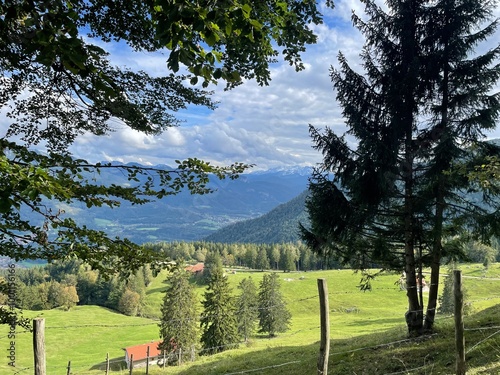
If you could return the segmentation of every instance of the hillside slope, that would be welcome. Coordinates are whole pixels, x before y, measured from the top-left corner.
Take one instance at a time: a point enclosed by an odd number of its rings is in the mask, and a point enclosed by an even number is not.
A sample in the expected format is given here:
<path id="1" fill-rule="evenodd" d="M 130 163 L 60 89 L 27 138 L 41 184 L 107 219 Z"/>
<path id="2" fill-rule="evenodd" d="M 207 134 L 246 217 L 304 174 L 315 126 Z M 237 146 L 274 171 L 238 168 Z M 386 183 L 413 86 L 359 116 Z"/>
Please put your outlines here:
<path id="1" fill-rule="evenodd" d="M 273 243 L 292 242 L 299 240 L 299 232 L 298 227 L 299 223 L 307 223 L 308 219 L 305 210 L 305 201 L 308 194 L 307 189 L 298 196 L 286 203 L 280 205 L 268 213 L 258 218 L 242 221 L 225 227 L 206 237 L 205 241 L 224 243 L 264 243 L 269 244 Z"/>
<path id="2" fill-rule="evenodd" d="M 212 180 L 209 185 L 215 190 L 212 194 L 200 195 L 192 195 L 186 192 L 142 205 L 134 205 L 124 202 L 121 207 L 113 209 L 105 207 L 88 209 L 85 205 L 76 203 L 71 205 L 60 204 L 56 207 L 75 219 L 80 224 L 106 232 L 110 236 L 126 237 L 137 243 L 160 241 L 186 241 L 199 240 L 225 226 L 243 220 L 255 218 L 267 213 L 275 207 L 292 199 L 306 189 L 310 171 L 307 167 L 289 170 L 271 170 L 244 174 L 235 180 Z M 129 183 L 120 171 L 104 170 L 99 176 L 95 176 L 98 182 L 125 186 Z"/>

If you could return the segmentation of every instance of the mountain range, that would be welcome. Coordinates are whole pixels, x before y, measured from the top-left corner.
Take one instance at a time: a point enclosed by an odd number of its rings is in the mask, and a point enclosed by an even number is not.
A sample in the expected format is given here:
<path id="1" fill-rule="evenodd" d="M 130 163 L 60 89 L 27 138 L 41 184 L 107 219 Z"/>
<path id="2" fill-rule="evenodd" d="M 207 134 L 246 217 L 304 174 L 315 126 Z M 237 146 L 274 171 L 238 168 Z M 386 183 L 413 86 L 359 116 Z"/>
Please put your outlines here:
<path id="1" fill-rule="evenodd" d="M 132 205 L 125 202 L 118 208 L 111 209 L 106 207 L 88 209 L 84 204 L 57 205 L 80 224 L 104 231 L 111 236 L 126 237 L 137 243 L 161 241 L 186 241 L 205 240 L 227 242 L 274 242 L 293 241 L 298 238 L 296 231 L 298 225 L 295 216 L 306 217 L 301 214 L 311 168 L 295 168 L 293 169 L 278 169 L 242 174 L 237 180 L 221 180 L 213 179 L 208 185 L 216 191 L 205 195 L 195 195 L 185 192 L 141 205 Z M 99 178 L 102 182 L 120 184 L 124 183 L 124 177 L 121 173 L 111 170 L 103 170 Z M 256 229 L 260 221 L 252 221 L 263 216 L 264 229 Z M 249 225 L 245 231 L 235 224 L 246 221 Z M 299 206 L 292 208 L 281 205 L 290 201 Z M 229 230 L 241 236 L 229 235 Z M 217 232 L 226 227 L 225 231 Z M 277 215 L 283 215 L 279 220 Z"/>

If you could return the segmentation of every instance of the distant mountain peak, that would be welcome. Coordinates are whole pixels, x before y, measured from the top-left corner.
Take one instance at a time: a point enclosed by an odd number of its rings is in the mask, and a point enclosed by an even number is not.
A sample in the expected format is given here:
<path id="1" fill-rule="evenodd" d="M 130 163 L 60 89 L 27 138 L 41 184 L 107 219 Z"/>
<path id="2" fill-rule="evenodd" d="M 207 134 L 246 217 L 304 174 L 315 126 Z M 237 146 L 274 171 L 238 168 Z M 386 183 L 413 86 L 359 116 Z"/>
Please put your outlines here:
<path id="1" fill-rule="evenodd" d="M 270 174 L 274 173 L 284 175 L 291 175 L 310 176 L 312 172 L 313 167 L 309 166 L 288 166 L 284 167 L 276 167 L 265 170 L 255 171 L 256 172 L 251 172 L 249 173 L 256 174 Z"/>

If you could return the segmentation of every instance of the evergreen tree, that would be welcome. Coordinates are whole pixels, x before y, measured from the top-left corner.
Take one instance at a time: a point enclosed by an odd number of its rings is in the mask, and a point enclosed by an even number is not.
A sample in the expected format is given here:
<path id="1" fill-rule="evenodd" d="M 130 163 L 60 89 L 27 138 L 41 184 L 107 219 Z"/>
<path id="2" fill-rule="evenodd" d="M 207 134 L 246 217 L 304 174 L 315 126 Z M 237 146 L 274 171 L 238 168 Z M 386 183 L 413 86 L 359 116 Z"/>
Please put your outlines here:
<path id="1" fill-rule="evenodd" d="M 247 244 L 245 253 L 244 258 L 245 265 L 249 268 L 254 269 L 256 268 L 256 263 L 258 255 L 256 247 L 252 244 Z"/>
<path id="2" fill-rule="evenodd" d="M 272 268 L 273 269 L 277 270 L 279 266 L 280 256 L 280 251 L 278 245 L 274 244 L 275 245 L 272 245 L 269 256 L 271 262 Z"/>
<path id="3" fill-rule="evenodd" d="M 203 305 L 204 309 L 201 315 L 200 326 L 202 330 L 201 341 L 204 353 L 209 354 L 217 353 L 229 349 L 237 347 L 239 339 L 238 334 L 238 324 L 236 314 L 235 301 L 231 294 L 231 289 L 228 281 L 226 277 L 223 273 L 222 266 L 213 270 L 204 297 Z"/>
<path id="4" fill-rule="evenodd" d="M 238 287 L 241 291 L 237 301 L 238 331 L 241 337 L 242 337 L 246 343 L 251 334 L 255 331 L 255 327 L 258 316 L 258 298 L 256 286 L 251 277 L 243 279 L 239 284 Z"/>
<path id="5" fill-rule="evenodd" d="M 119 310 L 119 301 L 125 290 L 125 284 L 116 276 L 107 281 L 109 293 L 106 302 L 106 306 L 114 309 Z"/>
<path id="6" fill-rule="evenodd" d="M 278 274 L 275 273 L 265 274 L 260 284 L 258 299 L 259 333 L 268 333 L 270 337 L 274 337 L 278 332 L 284 332 L 289 329 L 291 315 L 287 308 L 283 297 L 280 291 L 280 286 Z"/>
<path id="7" fill-rule="evenodd" d="M 492 222 L 498 220 L 498 189 L 485 189 L 460 173 L 454 173 L 457 165 L 464 165 L 466 170 L 474 170 L 476 165 L 482 165 L 489 155 L 499 155 L 499 147 L 482 142 L 483 132 L 494 128 L 500 115 L 500 93 L 491 92 L 500 77 L 500 67 L 496 62 L 500 54 L 500 44 L 480 56 L 474 52 L 478 44 L 494 34 L 497 27 L 497 21 L 490 22 L 493 8 L 490 2 L 482 0 L 441 0 L 431 6 L 424 21 L 426 38 L 423 42 L 425 69 L 429 99 L 425 106 L 431 115 L 427 130 L 421 135 L 426 152 L 422 163 L 425 167 L 421 180 L 424 184 L 421 194 L 423 202 L 429 202 L 427 213 L 431 247 L 430 255 L 431 279 L 425 324 L 424 328 L 431 330 L 437 305 L 440 265 L 441 259 L 446 253 L 443 247 L 444 239 L 465 229 L 484 239 L 489 239 L 496 229 Z M 484 201 L 479 204 L 464 199 L 465 193 L 481 192 Z"/>
<path id="8" fill-rule="evenodd" d="M 198 341 L 198 335 L 197 322 L 198 314 L 197 310 L 198 302 L 193 286 L 189 283 L 189 274 L 180 267 L 171 273 L 167 280 L 169 285 L 164 296 L 161 311 L 160 336 L 163 340 L 159 345 L 159 349 L 168 353 L 172 353 L 181 350 L 181 353 L 187 353 Z M 179 361 L 183 360 L 179 357 Z"/>
<path id="9" fill-rule="evenodd" d="M 255 268 L 261 270 L 266 270 L 270 268 L 270 264 L 269 259 L 267 256 L 267 252 L 265 248 L 264 247 L 260 247 L 258 251 L 257 257 L 255 263 Z"/>
<path id="10" fill-rule="evenodd" d="M 217 251 L 209 251 L 206 256 L 206 258 L 204 263 L 204 267 L 202 275 L 202 279 L 203 283 L 209 283 L 212 277 L 212 275 L 216 270 L 223 269 L 222 259 Z"/>
<path id="11" fill-rule="evenodd" d="M 454 272 L 452 272 L 458 268 L 455 262 L 451 262 L 448 268 L 448 274 L 444 281 L 444 285 L 442 293 L 438 299 L 439 305 L 437 309 L 437 313 L 448 314 L 454 314 L 454 302 L 455 298 L 454 293 Z M 472 305 L 466 302 L 468 298 L 468 292 L 466 287 L 462 284 L 463 302 L 464 300 L 463 311 L 464 315 L 469 315 L 472 311 Z"/>
<path id="12" fill-rule="evenodd" d="M 281 249 L 280 261 L 280 265 L 281 269 L 285 272 L 296 271 L 295 256 L 293 249 L 287 246 L 282 246 Z"/>
<path id="13" fill-rule="evenodd" d="M 481 29 L 492 9 L 490 2 L 474 0 L 445 0 L 434 2 L 420 0 L 390 1 L 387 13 L 370 0 L 366 2 L 367 22 L 354 15 L 354 23 L 365 36 L 367 41 L 361 56 L 365 70 L 364 76 L 352 70 L 344 56 L 340 55 L 340 68 L 331 74 L 350 134 L 358 140 L 356 149 L 351 149 L 346 140 L 327 128 L 324 132 L 310 128 L 317 149 L 324 153 L 324 161 L 311 178 L 310 195 L 306 203 L 310 218 L 310 228 L 302 228 L 303 239 L 318 253 L 332 255 L 344 264 L 361 269 L 377 266 L 406 271 L 408 306 L 406 320 L 410 334 L 417 334 L 432 328 L 437 301 L 441 258 L 446 254 L 442 240 L 467 230 L 483 236 L 492 236 L 499 214 L 490 190 L 483 204 L 490 205 L 489 210 L 464 200 L 464 191 L 481 191 L 480 187 L 458 171 L 469 171 L 487 156 L 498 152 L 498 148 L 481 142 L 482 130 L 493 129 L 500 112 L 498 94 L 489 93 L 500 76 L 500 67 L 491 65 L 500 53 L 499 46 L 481 56 L 473 56 L 475 46 L 495 30 L 496 22 Z M 417 287 L 418 274 L 425 265 L 431 267 L 431 279 L 427 312 L 424 325 L 424 300 Z"/>

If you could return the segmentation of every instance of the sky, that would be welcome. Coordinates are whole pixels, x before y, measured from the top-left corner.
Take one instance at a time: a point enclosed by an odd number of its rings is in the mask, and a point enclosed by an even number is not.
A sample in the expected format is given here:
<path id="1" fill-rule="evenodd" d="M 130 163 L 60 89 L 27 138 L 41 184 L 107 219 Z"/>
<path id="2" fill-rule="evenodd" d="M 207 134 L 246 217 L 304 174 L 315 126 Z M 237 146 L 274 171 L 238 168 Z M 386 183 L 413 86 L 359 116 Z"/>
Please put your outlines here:
<path id="1" fill-rule="evenodd" d="M 309 46 L 302 57 L 306 69 L 300 72 L 282 62 L 271 66 L 271 83 L 263 88 L 253 81 L 248 81 L 231 91 L 223 91 L 224 83 L 209 88 L 214 91 L 213 100 L 219 102 L 218 108 L 214 110 L 193 107 L 177 112 L 177 117 L 184 121 L 180 127 L 171 128 L 160 135 L 150 136 L 132 130 L 117 122 L 113 122 L 114 132 L 106 136 L 85 135 L 78 138 L 71 150 L 76 157 L 83 158 L 91 162 L 104 161 L 137 162 L 148 165 L 164 164 L 172 165 L 174 160 L 195 157 L 208 161 L 216 165 L 228 165 L 234 162 L 242 162 L 255 165 L 254 170 L 301 166 L 312 166 L 321 161 L 321 154 L 312 148 L 313 144 L 308 132 L 309 124 L 319 128 L 330 127 L 340 134 L 346 132 L 339 105 L 336 101 L 329 75 L 329 68 L 337 66 L 337 57 L 340 50 L 354 68 L 359 67 L 359 54 L 364 42 L 363 36 L 353 27 L 350 19 L 353 8 L 359 16 L 364 14 L 361 2 L 354 0 L 337 0 L 335 9 L 322 8 L 326 23 L 312 27 L 318 36 L 317 44 Z M 153 75 L 168 74 L 166 66 L 166 55 L 156 54 L 134 53 L 122 45 L 111 46 L 111 59 L 116 65 L 145 70 Z M 500 40 L 500 32 L 480 48 L 490 48 Z M 500 130 L 488 136 L 495 137 L 500 136 Z M 500 12 L 498 7 L 495 15 L 500 17 Z"/>

